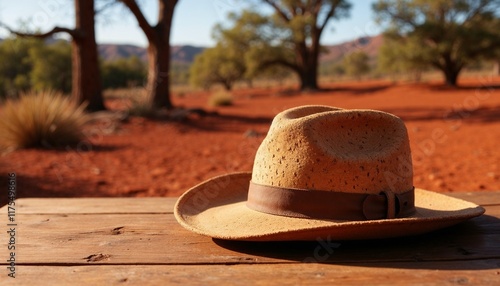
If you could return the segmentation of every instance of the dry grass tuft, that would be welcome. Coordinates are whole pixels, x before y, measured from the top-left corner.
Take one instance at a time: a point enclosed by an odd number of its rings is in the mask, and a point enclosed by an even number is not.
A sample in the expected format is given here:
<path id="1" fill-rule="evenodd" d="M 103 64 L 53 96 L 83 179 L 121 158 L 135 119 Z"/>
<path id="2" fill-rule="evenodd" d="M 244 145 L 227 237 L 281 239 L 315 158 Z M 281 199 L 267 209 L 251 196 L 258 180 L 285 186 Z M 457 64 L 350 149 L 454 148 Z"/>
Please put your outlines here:
<path id="1" fill-rule="evenodd" d="M 231 106 L 233 103 L 233 97 L 231 93 L 227 92 L 220 91 L 211 95 L 208 100 L 208 104 L 211 106 Z"/>
<path id="2" fill-rule="evenodd" d="M 132 96 L 129 97 L 130 103 L 128 110 L 129 115 L 134 116 L 149 118 L 155 117 L 157 113 L 157 110 L 153 107 L 151 103 L 147 97 L 144 92 L 139 92 Z"/>
<path id="3" fill-rule="evenodd" d="M 35 92 L 32 91 L 21 95 L 19 99 L 10 99 L 6 101 L 0 109 L 0 150 L 5 151 L 11 151 L 16 149 L 34 147 L 43 147 L 48 148 L 59 147 L 80 142 L 84 138 L 83 128 L 88 118 L 84 111 L 86 105 L 78 105 L 65 96 L 59 93 L 51 91 Z"/>

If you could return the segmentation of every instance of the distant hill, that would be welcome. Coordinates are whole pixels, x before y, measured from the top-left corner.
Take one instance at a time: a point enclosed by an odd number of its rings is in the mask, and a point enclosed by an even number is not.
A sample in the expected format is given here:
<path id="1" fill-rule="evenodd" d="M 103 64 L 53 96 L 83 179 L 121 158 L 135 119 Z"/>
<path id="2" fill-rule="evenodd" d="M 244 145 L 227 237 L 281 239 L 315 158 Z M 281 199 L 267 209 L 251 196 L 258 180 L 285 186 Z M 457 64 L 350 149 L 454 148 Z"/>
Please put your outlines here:
<path id="1" fill-rule="evenodd" d="M 147 61 L 147 53 L 146 49 L 141 47 L 132 45 L 112 44 L 103 44 L 98 46 L 99 53 L 102 58 L 106 60 L 115 60 L 121 58 L 126 58 L 132 56 L 136 56 L 145 61 Z M 204 47 L 198 47 L 187 45 L 180 46 L 171 46 L 171 58 L 174 62 L 190 64 L 194 61 L 194 57 L 205 49 Z"/>
<path id="2" fill-rule="evenodd" d="M 372 59 L 377 57 L 380 48 L 383 43 L 383 36 L 381 35 L 370 37 L 361 37 L 357 39 L 339 44 L 335 45 L 324 46 L 324 52 L 320 56 L 320 62 L 335 62 L 339 61 L 346 55 L 355 51 L 362 51 L 366 53 Z"/>
<path id="3" fill-rule="evenodd" d="M 323 51 L 320 55 L 320 62 L 335 62 L 341 60 L 343 56 L 356 50 L 361 50 L 367 53 L 372 59 L 377 57 L 379 49 L 383 42 L 382 34 L 371 37 L 363 37 L 350 41 L 335 45 L 327 45 L 323 47 Z M 147 52 L 145 48 L 133 45 L 121 44 L 101 44 L 98 48 L 100 56 L 106 60 L 115 60 L 121 58 L 126 58 L 134 55 L 145 61 L 147 60 Z M 171 47 L 171 53 L 172 61 L 175 62 L 189 65 L 193 62 L 196 55 L 202 52 L 207 47 L 199 47 L 188 45 L 175 45 Z M 0 37 L 0 43 L 4 40 Z"/>
<path id="4" fill-rule="evenodd" d="M 146 49 L 138 46 L 133 45 L 117 44 L 103 44 L 98 46 L 98 51 L 100 56 L 105 60 L 113 61 L 122 58 L 127 58 L 133 56 L 138 56 L 142 61 L 147 61 L 147 54 Z"/>
<path id="5" fill-rule="evenodd" d="M 383 42 L 382 34 L 371 37 L 363 37 L 350 41 L 335 45 L 327 45 L 323 47 L 323 51 L 320 56 L 320 62 L 335 62 L 340 60 L 347 54 L 357 50 L 361 50 L 367 53 L 371 58 L 375 58 L 378 54 L 378 51 Z M 137 56 L 145 61 L 147 60 L 147 53 L 145 48 L 131 45 L 104 44 L 99 46 L 99 53 L 101 57 L 107 60 L 112 60 L 129 57 L 133 55 Z M 194 61 L 194 57 L 203 51 L 206 47 L 198 47 L 187 45 L 175 45 L 177 46 L 172 46 L 171 51 L 172 60 L 179 63 L 190 64 Z"/>

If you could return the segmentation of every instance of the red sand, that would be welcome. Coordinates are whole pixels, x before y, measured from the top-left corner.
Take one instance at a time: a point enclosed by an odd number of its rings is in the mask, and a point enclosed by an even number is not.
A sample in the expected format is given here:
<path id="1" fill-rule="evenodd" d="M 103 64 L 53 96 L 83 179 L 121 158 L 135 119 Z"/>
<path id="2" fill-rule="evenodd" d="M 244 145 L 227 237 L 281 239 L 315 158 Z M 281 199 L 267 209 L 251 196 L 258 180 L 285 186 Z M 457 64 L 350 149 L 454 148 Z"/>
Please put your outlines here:
<path id="1" fill-rule="evenodd" d="M 106 122 L 89 127 L 91 146 L 85 142 L 66 151 L 32 149 L 16 151 L 0 158 L 0 184 L 7 190 L 7 172 L 17 173 L 18 197 L 79 197 L 112 196 L 177 196 L 192 186 L 208 178 L 228 172 L 251 170 L 255 151 L 266 134 L 273 116 L 278 112 L 291 107 L 308 104 L 321 104 L 347 108 L 370 108 L 386 111 L 400 116 L 407 124 L 413 154 L 415 186 L 439 192 L 485 191 L 500 190 L 500 78 L 483 77 L 463 80 L 459 89 L 448 88 L 435 84 L 405 84 L 395 85 L 382 81 L 339 83 L 331 85 L 332 90 L 308 94 L 281 93 L 271 89 L 244 89 L 235 91 L 234 106 L 211 109 L 218 112 L 220 116 L 191 117 L 185 122 L 160 121 L 132 118 L 127 122 L 117 125 Z M 174 98 L 174 103 L 179 106 L 206 108 L 207 94 L 200 92 Z M 5 195 L 0 198 L 0 204 L 5 204 L 7 199 Z M 116 106 L 118 102 L 108 102 Z"/>

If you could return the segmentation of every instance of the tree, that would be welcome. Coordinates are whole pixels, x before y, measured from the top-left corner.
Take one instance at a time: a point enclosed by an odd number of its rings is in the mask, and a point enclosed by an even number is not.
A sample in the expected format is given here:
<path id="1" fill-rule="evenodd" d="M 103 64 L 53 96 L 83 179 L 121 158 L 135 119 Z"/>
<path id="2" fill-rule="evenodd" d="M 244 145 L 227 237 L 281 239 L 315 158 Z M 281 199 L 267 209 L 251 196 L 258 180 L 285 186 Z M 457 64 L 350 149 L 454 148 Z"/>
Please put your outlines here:
<path id="1" fill-rule="evenodd" d="M 200 54 L 195 57 L 195 60 L 190 69 L 190 80 L 191 84 L 205 88 L 209 88 L 212 84 L 222 84 L 226 90 L 230 90 L 236 81 L 243 79 L 246 69 L 244 60 L 239 51 L 232 48 L 221 43 L 218 43 L 215 47 L 206 49 Z"/>
<path id="2" fill-rule="evenodd" d="M 76 102 L 87 102 L 87 110 L 92 111 L 105 110 L 102 94 L 101 85 L 101 80 L 99 74 L 99 66 L 97 52 L 97 45 L 95 39 L 95 21 L 94 17 L 95 13 L 94 4 L 94 0 L 74 0 L 75 14 L 75 29 L 57 26 L 45 33 L 23 33 L 12 29 L 2 24 L 2 26 L 14 34 L 23 37 L 27 37 L 46 38 L 58 33 L 66 33 L 70 35 L 72 39 L 72 96 Z"/>
<path id="3" fill-rule="evenodd" d="M 294 71 L 298 75 L 301 90 L 318 88 L 317 80 L 318 72 L 318 59 L 320 52 L 320 38 L 328 22 L 333 18 L 347 17 L 351 5 L 345 0 L 319 0 L 315 1 L 295 0 L 282 1 L 260 0 L 275 12 L 272 16 L 258 14 L 257 12 L 246 11 L 233 20 L 234 26 L 231 30 L 232 35 L 241 35 L 252 40 L 252 44 L 247 56 L 253 59 L 255 69 L 260 70 L 276 64 L 284 66 Z M 254 69 L 250 66 L 250 70 Z"/>
<path id="4" fill-rule="evenodd" d="M 418 43 L 408 52 L 414 54 L 409 57 L 432 66 L 442 71 L 447 85 L 456 86 L 460 71 L 468 64 L 481 57 L 491 57 L 500 44 L 500 27 L 496 21 L 498 10 L 500 6 L 500 0 L 379 0 L 373 7 L 378 16 L 379 21 L 388 21 L 391 25 L 391 33 L 396 33 L 401 42 L 408 41 Z"/>
<path id="5" fill-rule="evenodd" d="M 344 57 L 343 63 L 345 70 L 348 75 L 356 77 L 358 80 L 363 75 L 367 74 L 370 70 L 369 61 L 369 56 L 365 52 L 361 51 L 355 51 L 348 54 Z"/>
<path id="6" fill-rule="evenodd" d="M 148 76 L 146 90 L 151 107 L 160 108 L 165 108 L 169 109 L 173 107 L 170 97 L 170 81 L 169 77 L 170 59 L 170 37 L 171 25 L 175 6 L 179 0 L 158 0 L 159 7 L 158 22 L 154 25 L 150 25 L 135 0 L 119 0 L 125 4 L 137 20 L 138 24 L 143 31 L 148 41 L 148 46 L 147 50 L 148 56 Z"/>

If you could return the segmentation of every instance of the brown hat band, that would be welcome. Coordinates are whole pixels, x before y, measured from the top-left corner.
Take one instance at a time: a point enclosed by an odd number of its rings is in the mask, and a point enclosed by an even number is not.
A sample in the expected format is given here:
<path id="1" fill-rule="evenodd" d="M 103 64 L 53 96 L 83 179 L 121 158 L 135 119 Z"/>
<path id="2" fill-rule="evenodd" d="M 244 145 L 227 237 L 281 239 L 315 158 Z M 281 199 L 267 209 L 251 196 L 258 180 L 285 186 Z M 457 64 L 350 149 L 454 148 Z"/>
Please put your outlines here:
<path id="1" fill-rule="evenodd" d="M 378 194 L 369 194 L 347 193 L 327 191 L 292 189 L 262 185 L 250 182 L 248 196 L 246 204 L 250 209 L 265 213 L 283 216 L 306 218 L 348 220 L 365 220 L 386 219 L 409 216 L 415 212 L 414 199 L 414 188 L 401 194 L 396 194 L 391 191 L 383 191 Z"/>

